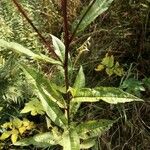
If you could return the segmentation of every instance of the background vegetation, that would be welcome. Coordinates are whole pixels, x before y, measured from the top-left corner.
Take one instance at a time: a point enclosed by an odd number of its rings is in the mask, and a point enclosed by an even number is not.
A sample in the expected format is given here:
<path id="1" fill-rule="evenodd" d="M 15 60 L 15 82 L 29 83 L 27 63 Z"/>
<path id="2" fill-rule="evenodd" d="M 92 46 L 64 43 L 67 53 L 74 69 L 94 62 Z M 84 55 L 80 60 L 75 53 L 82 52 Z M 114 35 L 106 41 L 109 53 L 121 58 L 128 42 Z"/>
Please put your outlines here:
<path id="1" fill-rule="evenodd" d="M 117 106 L 107 104 L 103 102 L 91 103 L 86 103 L 82 104 L 76 116 L 76 120 L 81 121 L 100 118 L 111 119 L 121 118 L 109 131 L 101 136 L 97 140 L 97 145 L 94 149 L 123 150 L 149 150 L 150 132 L 150 97 L 149 99 L 150 91 L 150 58 L 149 54 L 150 44 L 150 0 L 114 0 L 109 9 L 101 15 L 80 35 L 75 38 L 71 44 L 72 54 L 71 54 L 77 68 L 82 64 L 86 77 L 86 86 L 92 88 L 96 86 L 108 86 L 119 87 L 128 92 L 145 100 L 143 103 L 137 103 L 117 104 Z M 20 126 L 24 128 L 23 132 L 19 131 L 18 136 L 20 139 L 46 130 L 43 108 L 32 105 L 39 102 L 30 83 L 27 83 L 23 74 L 18 68 L 18 62 L 26 62 L 27 60 L 18 54 L 15 54 L 10 51 L 3 51 L 1 47 L 0 52 L 0 120 L 1 128 L 0 133 L 4 132 L 2 127 L 6 122 L 11 124 L 14 120 L 12 119 L 15 117 L 21 119 L 17 121 L 28 122 L 27 126 Z M 4 39 L 8 41 L 14 41 L 28 48 L 34 52 L 50 55 L 45 49 L 45 47 L 42 43 L 37 34 L 26 20 L 20 13 L 12 1 L 8 0 L 0 0 L 0 39 Z M 19 0 L 31 20 L 48 42 L 51 42 L 50 34 L 52 34 L 63 40 L 63 35 L 62 14 L 60 2 L 59 0 L 31 0 L 33 1 Z M 69 23 L 69 28 L 72 24 L 72 23 L 79 15 L 82 8 L 86 7 L 89 1 L 81 0 L 70 0 L 68 9 Z M 43 71 L 48 78 L 54 80 L 59 83 L 60 78 L 57 75 L 57 69 L 51 65 L 34 62 L 30 59 L 28 59 L 31 64 Z M 18 149 L 10 143 L 14 142 L 9 138 L 8 138 L 0 142 L 1 149 Z M 111 66 L 103 63 L 106 58 L 111 60 L 114 59 L 114 64 Z M 116 62 L 118 62 L 119 66 L 116 70 L 116 72 L 112 72 L 110 68 L 115 67 Z M 32 146 L 29 146 L 28 149 L 38 149 Z M 28 110 L 23 109 L 30 103 Z M 58 147 L 53 147 L 50 149 L 61 149 Z M 103 69 L 99 66 L 103 64 Z M 23 118 L 25 118 L 31 121 L 29 122 Z M 23 113 L 27 111 L 29 113 Z"/>

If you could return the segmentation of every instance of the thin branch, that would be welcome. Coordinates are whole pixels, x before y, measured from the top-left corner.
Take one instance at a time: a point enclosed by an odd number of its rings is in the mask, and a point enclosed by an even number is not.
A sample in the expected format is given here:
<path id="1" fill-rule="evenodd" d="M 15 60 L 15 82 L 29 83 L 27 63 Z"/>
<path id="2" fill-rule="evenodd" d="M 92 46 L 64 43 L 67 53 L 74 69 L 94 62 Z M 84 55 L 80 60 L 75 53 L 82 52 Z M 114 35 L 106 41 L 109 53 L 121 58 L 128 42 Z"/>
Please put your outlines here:
<path id="1" fill-rule="evenodd" d="M 87 9 L 80 20 L 75 29 L 73 32 L 72 36 L 70 38 L 69 43 L 71 43 L 80 25 L 83 20 L 91 8 L 95 2 L 97 0 L 93 0 L 91 4 Z"/>
<path id="2" fill-rule="evenodd" d="M 43 43 L 47 48 L 50 53 L 52 53 L 52 55 L 58 59 L 60 62 L 61 60 L 55 52 L 51 46 L 51 44 L 50 43 L 46 41 L 45 37 L 43 37 L 43 36 L 36 27 L 30 19 L 23 8 L 19 3 L 17 0 L 12 0 L 15 5 L 18 9 L 19 11 L 28 22 L 38 35 L 41 39 Z"/>

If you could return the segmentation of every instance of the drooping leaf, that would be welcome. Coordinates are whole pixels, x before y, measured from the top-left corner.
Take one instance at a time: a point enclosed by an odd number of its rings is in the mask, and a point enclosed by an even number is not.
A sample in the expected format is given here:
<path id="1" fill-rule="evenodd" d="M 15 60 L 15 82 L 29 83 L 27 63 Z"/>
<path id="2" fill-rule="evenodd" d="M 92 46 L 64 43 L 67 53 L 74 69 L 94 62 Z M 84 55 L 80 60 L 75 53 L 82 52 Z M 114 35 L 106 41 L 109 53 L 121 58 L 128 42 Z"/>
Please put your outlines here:
<path id="1" fill-rule="evenodd" d="M 62 65 L 61 62 L 47 56 L 42 54 L 36 54 L 30 50 L 17 43 L 13 42 L 8 42 L 2 39 L 0 39 L 0 47 L 3 47 L 11 50 L 17 53 L 19 53 L 27 56 L 35 60 L 38 60 L 46 62 L 57 65 Z"/>
<path id="2" fill-rule="evenodd" d="M 108 103 L 113 104 L 129 102 L 136 101 L 144 101 L 130 94 L 125 92 L 122 90 L 118 88 L 112 87 L 97 87 L 92 89 L 88 88 L 85 88 L 78 90 L 72 94 L 73 96 L 72 100 L 70 101 L 75 102 L 96 102 L 100 100 L 102 100 Z"/>
<path id="3" fill-rule="evenodd" d="M 70 130 L 65 130 L 62 136 L 62 142 L 63 150 L 80 150 L 80 142 L 79 137 L 75 129 L 68 129 Z"/>
<path id="4" fill-rule="evenodd" d="M 64 108 L 66 108 L 66 103 L 63 97 L 56 89 L 58 88 L 56 84 L 55 86 L 55 83 L 51 83 L 43 74 L 37 71 L 30 67 L 30 69 L 28 66 L 21 64 L 23 65 L 20 65 L 22 69 L 23 69 L 26 74 L 26 76 L 30 82 L 31 83 L 32 83 L 36 86 L 38 82 L 38 85 L 42 85 L 44 88 L 44 93 L 50 97 L 50 99 L 59 105 L 59 107 Z M 61 88 L 60 86 L 59 88 Z"/>
<path id="5" fill-rule="evenodd" d="M 47 95 L 44 91 L 46 90 L 44 84 L 50 84 L 45 80 L 41 78 L 38 77 L 42 77 L 41 74 L 39 74 L 33 69 L 25 67 L 22 66 L 22 68 L 26 75 L 30 76 L 34 82 L 35 85 L 37 89 L 37 95 L 38 95 L 41 102 L 45 111 L 51 120 L 57 125 L 61 127 L 65 127 L 67 123 L 67 120 L 63 113 L 60 109 L 56 102 L 53 101 L 50 96 Z M 59 99 L 57 100 L 56 98 L 56 101 L 59 101 Z"/>
<path id="6" fill-rule="evenodd" d="M 31 112 L 31 115 L 35 116 L 35 115 L 39 114 L 43 115 L 45 113 L 44 110 L 44 109 L 41 103 L 38 99 L 34 98 L 33 99 L 29 101 L 29 102 L 25 104 L 25 106 L 21 111 L 20 113 L 26 113 Z"/>
<path id="7" fill-rule="evenodd" d="M 87 137 L 87 139 L 102 135 L 104 133 L 108 130 L 109 130 L 111 126 L 112 126 L 115 121 L 111 120 L 101 119 L 102 120 L 97 120 L 89 121 L 79 124 L 76 128 L 78 135 L 79 133 L 80 138 L 84 139 L 84 138 L 86 139 Z"/>
<path id="8" fill-rule="evenodd" d="M 58 143 L 56 143 L 54 138 L 51 132 L 48 132 L 44 133 L 38 134 L 32 137 L 23 139 L 18 141 L 14 143 L 14 145 L 19 146 L 26 146 L 33 145 L 39 147 L 48 147 L 52 145 L 56 145 Z"/>
<path id="9" fill-rule="evenodd" d="M 51 120 L 57 125 L 61 127 L 65 127 L 67 124 L 67 120 L 63 113 L 55 102 L 54 102 L 44 93 L 43 89 L 39 86 L 38 87 L 38 94 L 41 101 L 44 109 Z"/>
<path id="10" fill-rule="evenodd" d="M 73 28 L 72 30 L 74 31 L 77 25 L 78 25 L 78 32 L 81 32 L 82 31 L 92 22 L 100 15 L 107 10 L 110 5 L 113 1 L 114 0 L 94 0 L 94 2 L 92 1 L 87 8 L 84 9 L 81 13 L 81 15 L 78 20 L 73 23 Z M 78 24 L 78 23 L 80 22 L 79 26 Z M 86 12 L 86 16 L 85 14 Z M 82 21 L 81 19 L 82 17 Z"/>

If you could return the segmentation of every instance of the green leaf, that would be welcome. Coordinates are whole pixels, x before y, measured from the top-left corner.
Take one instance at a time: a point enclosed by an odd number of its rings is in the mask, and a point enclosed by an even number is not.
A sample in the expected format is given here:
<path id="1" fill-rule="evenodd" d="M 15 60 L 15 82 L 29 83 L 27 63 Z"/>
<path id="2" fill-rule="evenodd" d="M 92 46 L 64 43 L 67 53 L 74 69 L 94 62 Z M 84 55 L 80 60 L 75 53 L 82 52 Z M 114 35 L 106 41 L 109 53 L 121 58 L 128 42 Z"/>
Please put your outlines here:
<path id="1" fill-rule="evenodd" d="M 79 137 L 75 129 L 68 129 L 70 130 L 65 130 L 62 136 L 62 142 L 63 150 L 80 150 L 80 142 Z"/>
<path id="2" fill-rule="evenodd" d="M 45 93 L 46 89 L 46 87 L 44 87 L 49 85 L 49 83 L 45 81 L 47 80 L 44 80 L 43 76 L 40 75 L 42 74 L 37 73 L 34 69 L 28 68 L 24 66 L 24 68 L 22 65 L 22 68 L 26 74 L 26 75 L 30 76 L 30 77 L 34 82 L 35 85 L 37 89 L 37 95 L 38 95 L 41 102 L 45 111 L 51 120 L 57 125 L 61 127 L 65 127 L 67 124 L 67 120 L 63 113 L 60 109 L 56 102 L 55 103 L 52 99 L 52 95 L 51 97 L 49 96 Z M 59 101 L 59 99 L 56 99 L 56 101 Z M 50 93 L 49 94 L 50 96 Z"/>
<path id="3" fill-rule="evenodd" d="M 100 64 L 100 65 L 97 66 L 97 68 L 95 68 L 95 71 L 102 71 L 105 67 L 105 66 Z"/>
<path id="4" fill-rule="evenodd" d="M 0 140 L 4 140 L 11 136 L 12 132 L 13 131 L 6 131 L 3 133 L 2 134 L 0 137 Z"/>
<path id="5" fill-rule="evenodd" d="M 112 126 L 115 121 L 103 119 L 99 120 L 88 121 L 80 124 L 76 127 L 76 128 L 78 135 L 79 133 L 80 138 L 84 138 L 83 139 L 86 137 L 89 139 L 90 138 L 102 135 L 104 133 L 108 130 L 109 130 L 111 126 Z M 85 136 L 86 135 L 87 135 L 89 136 Z"/>
<path id="6" fill-rule="evenodd" d="M 21 122 L 23 121 L 18 118 L 14 118 L 11 122 L 12 122 L 12 126 L 15 128 L 17 128 L 21 127 L 23 122 Z"/>
<path id="7" fill-rule="evenodd" d="M 110 76 L 114 73 L 113 70 L 114 72 L 113 68 L 106 68 L 106 73 Z"/>
<path id="8" fill-rule="evenodd" d="M 51 83 L 43 74 L 35 70 L 30 67 L 30 68 L 27 66 L 22 64 L 21 66 L 20 64 L 20 66 L 25 73 L 28 80 L 29 81 L 36 86 L 37 84 L 38 82 L 38 84 L 43 86 L 44 88 L 44 93 L 50 97 L 50 99 L 59 105 L 59 107 L 64 108 L 66 108 L 66 103 L 63 97 L 56 89 L 58 88 L 56 84 L 55 86 L 55 83 Z M 59 88 L 61 88 L 60 86 Z"/>
<path id="9" fill-rule="evenodd" d="M 52 101 L 44 92 L 42 88 L 43 87 L 41 87 L 37 85 L 38 90 L 38 94 L 44 108 L 44 109 L 51 120 L 57 125 L 63 128 L 65 128 L 67 124 L 67 120 L 63 113 L 55 102 Z"/>
<path id="10" fill-rule="evenodd" d="M 36 54 L 34 53 L 30 50 L 17 43 L 13 42 L 8 42 L 2 39 L 0 39 L 0 47 L 4 47 L 5 48 L 10 49 L 15 52 L 18 53 L 25 55 L 35 60 L 38 60 L 46 62 L 57 65 L 62 65 L 61 62 L 54 59 L 46 56 L 42 54 Z"/>
<path id="11" fill-rule="evenodd" d="M 123 68 L 119 65 L 119 61 L 118 63 L 117 61 L 114 67 L 114 73 L 119 76 L 121 76 L 125 73 L 124 72 Z"/>
<path id="12" fill-rule="evenodd" d="M 81 144 L 80 145 L 80 149 L 89 149 L 95 145 L 96 141 L 96 139 L 94 138 L 91 139 L 83 140 Z"/>
<path id="13" fill-rule="evenodd" d="M 140 96 L 140 92 L 143 91 L 145 91 L 145 89 L 142 82 L 136 79 L 132 78 L 125 80 L 121 86 L 121 88 L 125 89 L 127 92 L 135 94 L 136 96 Z"/>
<path id="14" fill-rule="evenodd" d="M 48 132 L 44 133 L 38 134 L 32 137 L 23 139 L 18 141 L 14 143 L 14 145 L 19 146 L 26 146 L 33 145 L 39 147 L 48 147 L 52 145 L 57 145 L 57 143 L 56 143 L 54 138 L 51 132 Z"/>
<path id="15" fill-rule="evenodd" d="M 85 77 L 82 66 L 81 66 L 75 80 L 75 82 L 73 86 L 73 88 L 77 89 L 82 88 L 85 86 Z"/>
<path id="16" fill-rule="evenodd" d="M 64 62 L 65 58 L 65 46 L 63 42 L 55 36 L 53 35 L 51 35 L 52 39 L 52 41 L 54 49 L 55 52 L 62 62 Z M 69 64 L 68 62 L 69 67 L 71 67 L 71 63 L 70 54 L 68 54 L 68 60 Z"/>
<path id="17" fill-rule="evenodd" d="M 19 132 L 17 132 L 19 131 L 15 129 L 13 130 L 12 131 L 11 139 L 12 143 L 15 143 L 17 141 Z"/>
<path id="18" fill-rule="evenodd" d="M 59 58 L 60 58 L 62 62 L 64 61 L 65 53 L 65 46 L 62 41 L 53 35 L 51 35 L 52 39 L 52 41 L 55 52 Z"/>
<path id="19" fill-rule="evenodd" d="M 73 23 L 73 32 L 76 28 L 77 25 L 78 27 L 78 32 L 81 32 L 82 31 L 92 22 L 100 15 L 107 10 L 110 5 L 113 1 L 114 0 L 95 0 L 95 2 L 92 1 L 88 7 L 84 9 L 81 13 L 81 15 L 78 20 Z M 78 26 L 79 21 L 80 23 Z M 86 16 L 85 14 L 86 12 Z M 81 19 L 82 17 L 82 21 Z"/>
<path id="20" fill-rule="evenodd" d="M 130 94 L 125 92 L 122 90 L 118 88 L 112 87 L 97 87 L 92 89 L 88 88 L 85 88 L 78 90 L 75 92 L 74 93 L 73 97 L 71 101 L 72 102 L 96 102 L 100 100 L 102 100 L 108 103 L 113 104 L 129 102 L 136 101 L 144 101 Z"/>
<path id="21" fill-rule="evenodd" d="M 149 91 L 150 89 L 150 76 L 148 79 L 147 77 L 142 80 L 144 81 L 142 81 L 145 86 Z"/>
<path id="22" fill-rule="evenodd" d="M 75 90 L 82 88 L 85 86 L 85 77 L 82 66 L 81 66 L 75 80 L 75 82 L 73 86 Z M 79 107 L 80 107 L 80 103 L 70 103 L 70 115 L 73 119 L 73 117 L 76 113 Z"/>
<path id="23" fill-rule="evenodd" d="M 33 99 L 29 101 L 29 102 L 25 104 L 25 106 L 21 111 L 20 113 L 26 113 L 31 112 L 31 115 L 35 116 L 35 115 L 39 114 L 43 115 L 45 113 L 44 110 L 44 109 L 41 103 L 38 99 L 34 98 Z"/>
<path id="24" fill-rule="evenodd" d="M 103 59 L 101 63 L 107 67 L 112 68 L 114 65 L 114 56 L 113 55 L 109 56 L 108 57 L 108 52 L 105 57 Z"/>

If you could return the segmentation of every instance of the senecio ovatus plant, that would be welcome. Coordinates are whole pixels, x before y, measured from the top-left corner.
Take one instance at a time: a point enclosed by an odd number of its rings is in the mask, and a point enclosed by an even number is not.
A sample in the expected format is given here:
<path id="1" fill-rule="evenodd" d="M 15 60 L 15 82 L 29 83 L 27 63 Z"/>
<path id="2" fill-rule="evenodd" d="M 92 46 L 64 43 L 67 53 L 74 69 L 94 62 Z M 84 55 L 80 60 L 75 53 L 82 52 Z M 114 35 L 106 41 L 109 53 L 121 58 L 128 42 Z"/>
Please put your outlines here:
<path id="1" fill-rule="evenodd" d="M 47 119 L 49 119 L 49 131 L 45 133 L 41 133 L 28 138 L 23 139 L 14 143 L 14 145 L 19 146 L 23 146 L 34 145 L 38 147 L 50 147 L 54 145 L 58 145 L 62 146 L 64 150 L 73 150 L 88 149 L 94 146 L 96 138 L 111 128 L 111 127 L 116 120 L 108 120 L 104 119 L 96 120 L 90 120 L 82 122 L 75 121 L 74 117 L 80 107 L 81 103 L 87 102 L 94 103 L 92 102 L 104 101 L 109 104 L 115 104 L 136 101 L 141 101 L 140 99 L 130 94 L 125 92 L 118 88 L 112 87 L 99 87 L 91 88 L 85 87 L 85 77 L 82 65 L 78 70 L 71 64 L 74 64 L 70 56 L 71 50 L 70 45 L 72 41 L 76 35 L 81 35 L 82 31 L 96 18 L 101 14 L 108 9 L 113 0 L 95 0 L 91 1 L 89 5 L 81 12 L 81 14 L 74 23 L 72 23 L 71 31 L 69 31 L 68 23 L 67 8 L 67 0 L 61 0 L 62 14 L 63 19 L 64 23 L 64 43 L 59 39 L 53 35 L 51 35 L 52 42 L 50 45 L 34 25 L 27 15 L 22 7 L 17 0 L 13 0 L 20 13 L 24 16 L 37 33 L 49 51 L 52 57 L 41 54 L 37 54 L 17 43 L 4 41 L 2 38 L 0 41 L 0 45 L 3 49 L 0 50 L 11 50 L 31 58 L 31 59 L 45 63 L 45 62 L 55 66 L 57 68 L 58 76 L 62 76 L 62 78 L 58 78 L 63 80 L 58 83 L 60 84 L 51 81 L 42 72 L 37 69 L 34 69 L 31 65 L 23 63 L 19 62 L 20 67 L 26 76 L 27 80 L 32 83 L 43 107 L 44 108 Z M 73 82 L 72 76 L 75 72 L 77 70 L 76 77 Z"/>

